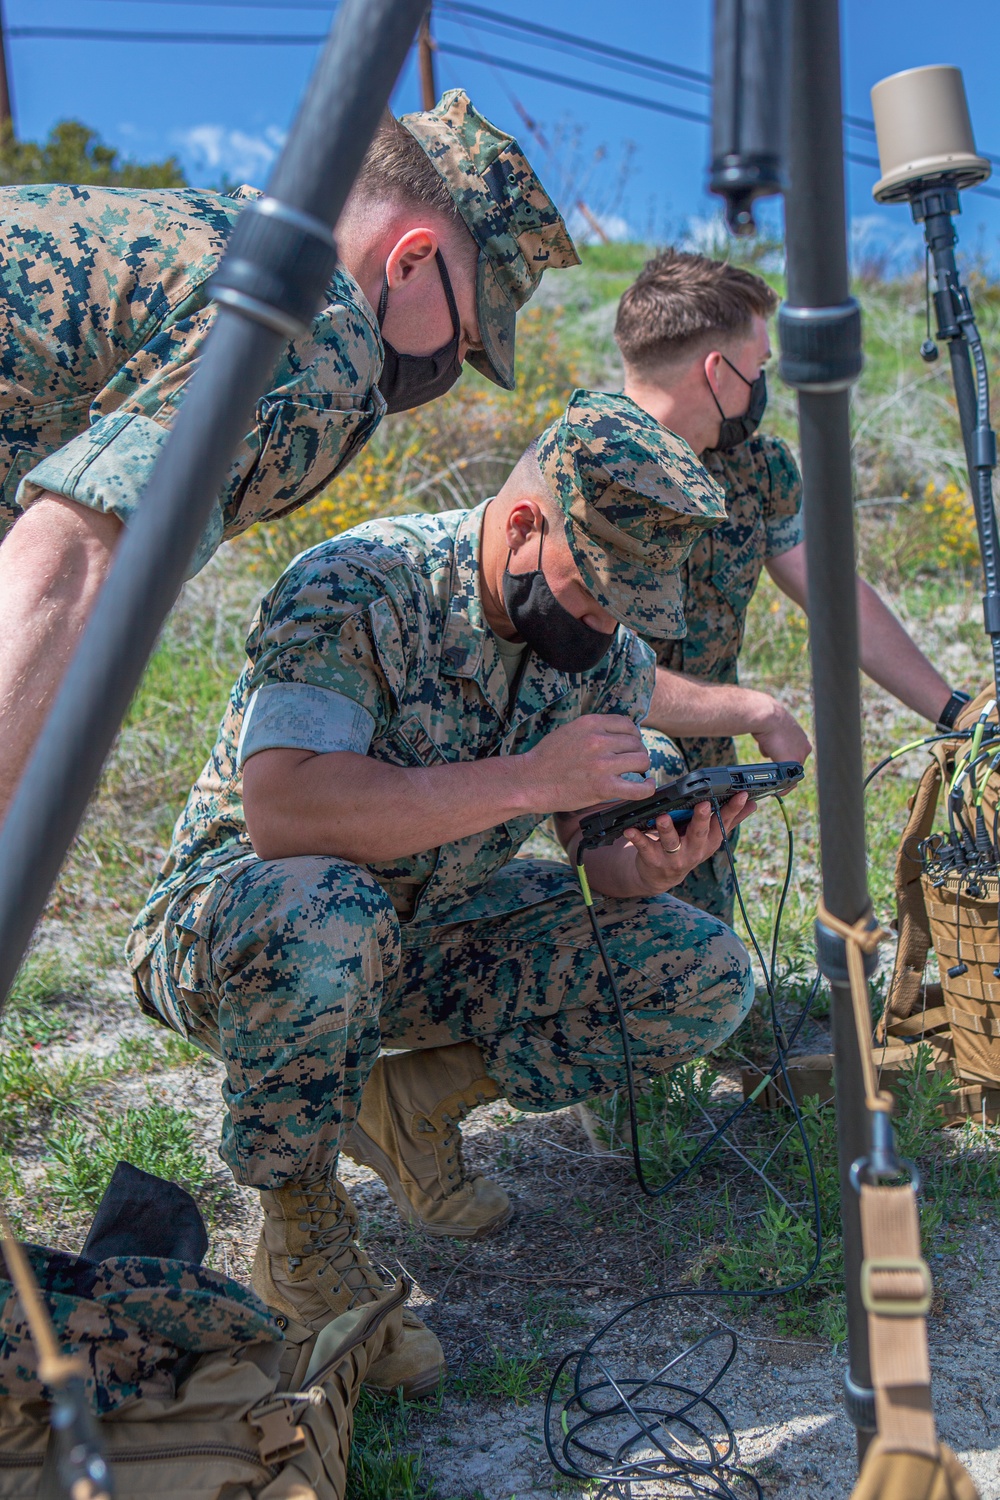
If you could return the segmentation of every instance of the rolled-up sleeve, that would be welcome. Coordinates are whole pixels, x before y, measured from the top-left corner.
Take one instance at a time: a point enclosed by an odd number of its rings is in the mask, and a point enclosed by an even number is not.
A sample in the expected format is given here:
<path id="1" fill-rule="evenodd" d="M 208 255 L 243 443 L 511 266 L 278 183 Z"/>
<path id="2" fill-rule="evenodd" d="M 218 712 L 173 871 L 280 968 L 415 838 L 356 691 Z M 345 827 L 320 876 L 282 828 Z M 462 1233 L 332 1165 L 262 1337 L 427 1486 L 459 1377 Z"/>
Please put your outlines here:
<path id="1" fill-rule="evenodd" d="M 116 515 L 123 524 L 129 524 L 169 434 L 166 428 L 136 413 L 119 413 L 101 419 L 36 465 L 23 479 L 16 497 L 23 509 L 45 492 L 55 493 L 95 510 Z M 221 508 L 215 503 L 186 575 L 190 578 L 204 566 L 223 540 L 223 520 Z"/>
<path id="2" fill-rule="evenodd" d="M 306 683 L 264 683 L 253 693 L 245 713 L 238 744 L 237 762 L 240 767 L 253 755 L 268 749 L 283 748 L 307 750 L 319 754 L 346 750 L 362 755 L 366 753 L 374 734 L 375 720 L 364 707 L 340 693 Z"/>
<path id="3" fill-rule="evenodd" d="M 310 550 L 294 562 L 263 601 L 246 645 L 251 666 L 249 723 L 243 726 L 241 760 L 266 747 L 306 748 L 321 752 L 349 748 L 363 754 L 392 719 L 408 673 L 408 645 L 420 637 L 406 567 L 385 573 L 373 565 L 363 549 L 335 540 Z"/>

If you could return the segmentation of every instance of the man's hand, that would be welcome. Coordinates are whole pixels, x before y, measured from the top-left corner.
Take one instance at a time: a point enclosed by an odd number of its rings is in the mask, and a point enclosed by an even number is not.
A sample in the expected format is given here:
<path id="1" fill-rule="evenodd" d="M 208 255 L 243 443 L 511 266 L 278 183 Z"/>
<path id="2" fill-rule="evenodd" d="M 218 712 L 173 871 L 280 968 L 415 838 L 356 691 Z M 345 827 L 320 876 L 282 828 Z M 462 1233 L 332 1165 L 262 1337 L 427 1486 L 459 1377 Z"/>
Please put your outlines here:
<path id="1" fill-rule="evenodd" d="M 646 723 L 672 737 L 726 737 L 749 733 L 755 739 L 764 760 L 805 762 L 812 748 L 807 735 L 789 711 L 769 693 L 732 684 L 710 683 L 659 667 L 657 671 L 653 695 Z"/>
<path id="2" fill-rule="evenodd" d="M 645 895 L 661 894 L 680 884 L 693 869 L 717 852 L 722 843 L 722 834 L 711 803 L 704 802 L 697 805 L 683 834 L 675 826 L 668 814 L 656 819 L 656 833 L 635 828 L 626 831 L 625 838 L 635 851 L 635 873 Z M 757 808 L 746 792 L 738 794 L 720 807 L 720 815 L 727 835 Z"/>
<path id="3" fill-rule="evenodd" d="M 751 729 L 751 733 L 759 749 L 763 760 L 776 762 L 789 761 L 804 763 L 812 750 L 812 745 L 806 733 L 792 714 L 778 700 L 771 698 L 770 710 L 762 727 Z"/>
<path id="4" fill-rule="evenodd" d="M 637 727 L 627 716 L 590 714 L 557 728 L 519 758 L 532 812 L 543 813 L 590 808 L 596 804 L 632 799 L 639 800 L 651 795 L 655 788 L 650 781 L 637 782 L 623 779 L 626 771 L 645 775 L 649 768 L 649 756 Z"/>

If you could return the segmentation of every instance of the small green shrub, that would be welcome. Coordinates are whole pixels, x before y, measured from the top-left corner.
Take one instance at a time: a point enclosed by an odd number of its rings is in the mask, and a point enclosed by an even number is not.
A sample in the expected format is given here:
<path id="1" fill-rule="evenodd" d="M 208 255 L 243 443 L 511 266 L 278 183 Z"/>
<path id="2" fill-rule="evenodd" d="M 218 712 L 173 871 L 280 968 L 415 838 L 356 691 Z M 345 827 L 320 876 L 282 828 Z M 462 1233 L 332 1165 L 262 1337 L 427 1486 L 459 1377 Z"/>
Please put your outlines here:
<path id="1" fill-rule="evenodd" d="M 653 1187 L 665 1182 L 690 1163 L 700 1146 L 707 1127 L 703 1111 L 708 1105 L 718 1073 L 707 1060 L 701 1059 L 684 1064 L 642 1086 L 636 1100 L 640 1153 L 647 1179 Z M 601 1137 L 611 1150 L 631 1150 L 630 1127 L 627 1099 L 623 1091 L 618 1091 L 608 1099 L 593 1101 L 590 1107 L 597 1119 Z"/>
<path id="2" fill-rule="evenodd" d="M 0 1129 L 8 1139 L 24 1132 L 39 1113 L 48 1112 L 54 1114 L 70 1107 L 90 1081 L 92 1072 L 89 1063 L 81 1058 L 59 1066 L 46 1065 L 40 1053 L 30 1047 L 15 1045 L 0 1051 Z"/>
<path id="3" fill-rule="evenodd" d="M 127 1108 L 120 1113 L 99 1112 L 95 1118 L 96 1133 L 88 1131 L 79 1120 L 71 1120 L 51 1134 L 46 1143 L 46 1178 L 49 1188 L 73 1209 L 96 1209 L 118 1161 L 123 1159 L 143 1170 L 177 1182 L 192 1191 L 202 1186 L 208 1178 L 207 1162 L 195 1146 L 190 1114 L 174 1107 L 151 1102 L 143 1108 Z"/>
<path id="4" fill-rule="evenodd" d="M 4 1007 L 3 1025 L 6 1038 L 29 1045 L 42 1045 L 64 1039 L 68 1028 L 65 1008 L 59 1003 L 66 995 L 78 995 L 86 991 L 87 985 L 79 967 L 58 950 L 47 949 L 29 954 L 17 974 Z"/>

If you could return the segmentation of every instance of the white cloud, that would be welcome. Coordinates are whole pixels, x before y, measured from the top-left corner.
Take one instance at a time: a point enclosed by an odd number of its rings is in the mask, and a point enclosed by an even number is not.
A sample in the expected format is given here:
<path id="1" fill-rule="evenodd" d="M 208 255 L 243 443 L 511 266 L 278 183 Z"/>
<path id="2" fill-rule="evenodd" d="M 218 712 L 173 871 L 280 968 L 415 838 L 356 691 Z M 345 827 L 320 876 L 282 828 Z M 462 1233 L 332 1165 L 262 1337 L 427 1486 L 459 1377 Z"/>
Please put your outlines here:
<path id="1" fill-rule="evenodd" d="M 286 138 L 285 132 L 272 125 L 257 134 L 213 124 L 203 124 L 175 133 L 174 140 L 190 176 L 196 179 L 225 177 L 236 182 L 247 182 L 260 187 Z"/>
<path id="2" fill-rule="evenodd" d="M 921 263 L 923 254 L 923 237 L 920 227 L 910 222 L 909 215 L 896 209 L 894 223 L 888 213 L 876 213 L 852 217 L 849 228 L 849 244 L 852 268 L 856 274 L 871 273 L 886 277 L 904 275 L 917 269 Z"/>
<path id="3" fill-rule="evenodd" d="M 629 222 L 619 215 L 591 213 L 591 218 L 597 222 L 605 235 L 612 241 L 629 241 L 635 238 Z M 599 237 L 592 224 L 575 206 L 568 216 L 567 226 L 573 239 L 583 244 L 591 244 L 597 242 Z"/>
<path id="4" fill-rule="evenodd" d="M 678 248 L 685 251 L 715 258 L 727 258 L 731 243 L 731 238 L 721 212 L 716 215 L 700 217 L 693 216 L 687 220 L 685 231 L 680 238 Z"/>

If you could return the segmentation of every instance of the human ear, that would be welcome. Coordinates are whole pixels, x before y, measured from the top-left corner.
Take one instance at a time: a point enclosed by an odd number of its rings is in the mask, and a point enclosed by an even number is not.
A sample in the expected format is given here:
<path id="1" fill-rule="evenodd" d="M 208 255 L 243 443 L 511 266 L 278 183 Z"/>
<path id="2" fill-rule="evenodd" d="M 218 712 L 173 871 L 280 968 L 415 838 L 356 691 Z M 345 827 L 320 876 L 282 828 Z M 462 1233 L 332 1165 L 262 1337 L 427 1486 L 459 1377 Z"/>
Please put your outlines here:
<path id="1" fill-rule="evenodd" d="M 391 290 L 402 285 L 435 266 L 435 259 L 438 248 L 438 237 L 435 231 L 428 227 L 414 227 L 407 231 L 392 248 L 386 258 L 386 275 Z"/>
<path id="2" fill-rule="evenodd" d="M 707 382 L 713 393 L 718 394 L 720 377 L 723 361 L 721 354 L 717 351 L 712 351 L 704 359 L 704 370 Z"/>
<path id="3" fill-rule="evenodd" d="M 516 554 L 527 542 L 540 535 L 543 524 L 542 511 L 535 501 L 524 499 L 515 503 L 508 514 L 505 532 L 505 540 L 511 552 Z"/>

